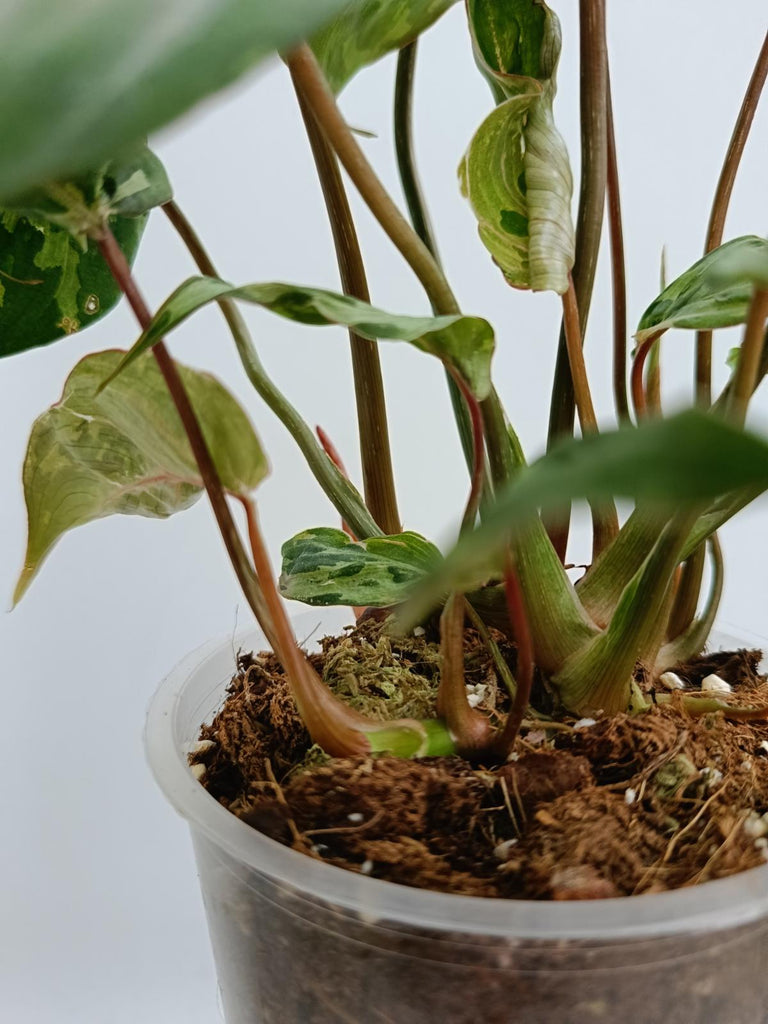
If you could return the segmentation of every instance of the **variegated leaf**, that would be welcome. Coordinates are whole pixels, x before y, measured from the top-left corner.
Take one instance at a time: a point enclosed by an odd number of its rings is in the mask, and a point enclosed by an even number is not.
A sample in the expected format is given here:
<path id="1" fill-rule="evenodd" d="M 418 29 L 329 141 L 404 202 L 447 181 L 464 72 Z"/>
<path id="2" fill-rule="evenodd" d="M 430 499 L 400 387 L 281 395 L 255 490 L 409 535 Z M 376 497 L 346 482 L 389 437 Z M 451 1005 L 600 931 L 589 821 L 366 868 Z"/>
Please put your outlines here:
<path id="1" fill-rule="evenodd" d="M 408 43 L 433 24 L 457 0 L 364 0 L 348 4 L 347 8 L 311 40 L 312 47 L 333 90 L 339 92 L 358 70 Z"/>
<path id="2" fill-rule="evenodd" d="M 476 59 L 490 85 L 498 105 L 475 133 L 459 169 L 460 185 L 476 216 L 480 237 L 511 286 L 565 293 L 574 257 L 574 235 L 571 217 L 572 177 L 565 145 L 553 122 L 552 105 L 555 93 L 555 74 L 561 48 L 560 27 L 555 14 L 540 0 L 510 0 L 502 5 L 490 0 L 470 0 L 467 5 Z"/>
<path id="3" fill-rule="evenodd" d="M 284 544 L 282 550 L 281 592 L 287 598 L 318 606 L 343 605 L 386 607 L 399 603 L 407 596 L 415 583 L 434 571 L 442 559 L 437 548 L 418 534 L 411 532 L 354 542 L 344 531 L 328 528 L 315 528 L 300 533 Z"/>
<path id="4" fill-rule="evenodd" d="M 85 248 L 65 229 L 36 217 L 29 218 L 12 211 L 0 211 L 0 358 L 42 345 L 85 328 L 105 315 L 120 300 L 120 292 L 95 243 L 86 241 Z M 130 264 L 134 259 L 147 217 L 113 217 L 109 225 Z"/>
<path id="5" fill-rule="evenodd" d="M 62 399 L 36 420 L 31 433 L 23 473 L 28 519 L 28 543 L 24 567 L 16 587 L 15 602 L 21 598 L 50 550 L 65 532 L 98 518 L 118 513 L 164 518 L 191 505 L 202 492 L 202 480 L 181 422 L 160 372 L 150 355 L 135 361 L 109 390 L 98 395 L 98 386 L 123 357 L 121 351 L 106 351 L 85 357 L 73 370 L 65 385 Z M 225 489 L 234 494 L 248 494 L 267 473 L 266 459 L 246 414 L 220 383 L 208 375 L 180 366 L 180 373 Z"/>
<path id="6" fill-rule="evenodd" d="M 272 283 L 235 286 L 215 278 L 202 277 L 188 279 L 161 306 L 148 329 L 138 340 L 115 373 L 206 304 L 226 298 L 254 303 L 286 318 L 308 325 L 340 325 L 354 328 L 356 333 L 371 340 L 396 340 L 408 342 L 420 350 L 435 355 L 458 371 L 479 399 L 485 398 L 490 390 L 490 367 L 494 346 L 494 333 L 489 323 L 481 318 L 461 315 L 431 317 L 390 314 L 351 297 L 320 289 L 280 283 Z"/>
<path id="7" fill-rule="evenodd" d="M 172 199 L 172 191 L 163 163 L 145 144 L 127 148 L 120 156 L 85 174 L 64 180 L 53 180 L 25 192 L 14 199 L 8 208 L 35 219 L 43 219 L 69 231 L 84 248 L 88 237 L 98 237 L 104 224 L 113 216 L 137 217 Z"/>
<path id="8" fill-rule="evenodd" d="M 651 304 L 641 318 L 635 337 L 638 343 L 655 333 L 674 328 L 708 330 L 745 323 L 755 283 L 760 281 L 760 274 L 768 273 L 768 239 L 757 236 L 741 236 L 726 243 L 706 255 L 671 283 Z"/>

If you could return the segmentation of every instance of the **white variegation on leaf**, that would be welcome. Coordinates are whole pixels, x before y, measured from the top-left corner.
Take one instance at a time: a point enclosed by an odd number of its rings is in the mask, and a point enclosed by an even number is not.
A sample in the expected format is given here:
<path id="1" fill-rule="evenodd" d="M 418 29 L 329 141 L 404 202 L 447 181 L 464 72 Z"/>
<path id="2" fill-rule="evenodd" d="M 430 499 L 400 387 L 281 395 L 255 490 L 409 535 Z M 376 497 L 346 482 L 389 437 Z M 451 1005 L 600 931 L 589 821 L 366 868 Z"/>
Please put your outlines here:
<path id="1" fill-rule="evenodd" d="M 28 518 L 28 542 L 24 566 L 13 599 L 20 600 L 50 549 L 65 532 L 99 518 L 118 513 L 163 518 L 190 506 L 202 492 L 203 484 L 183 427 L 159 369 L 150 354 L 135 361 L 112 387 L 98 394 L 98 386 L 123 358 L 122 351 L 110 350 L 85 357 L 74 369 L 65 383 L 62 399 L 37 419 L 30 435 L 23 475 Z M 234 495 L 248 495 L 267 474 L 267 462 L 249 419 L 236 401 L 214 377 L 180 366 L 179 371 L 225 490 Z"/>
<path id="2" fill-rule="evenodd" d="M 11 355 L 72 335 L 96 322 L 115 306 L 122 295 L 94 241 L 85 238 L 82 243 L 65 229 L 38 215 L 0 209 L 0 357 Z M 108 223 L 129 265 L 134 260 L 146 221 L 145 216 L 112 216 Z"/>
<path id="3" fill-rule="evenodd" d="M 414 585 L 434 571 L 443 559 L 439 550 L 419 534 L 407 532 L 398 535 L 370 538 L 364 541 L 353 541 L 344 531 L 328 528 L 314 528 L 298 534 L 283 545 L 280 588 L 284 597 L 317 606 L 346 605 L 373 607 L 386 607 L 400 603 L 408 596 Z"/>
<path id="4" fill-rule="evenodd" d="M 33 219 L 41 219 L 69 232 L 85 250 L 88 238 L 98 238 L 113 216 L 139 217 L 172 198 L 172 190 L 163 163 L 145 144 L 129 147 L 118 157 L 85 174 L 64 180 L 51 180 L 16 197 L 8 208 Z"/>
<path id="5" fill-rule="evenodd" d="M 646 310 L 641 319 L 635 337 L 639 343 L 654 334 L 673 328 L 684 328 L 694 330 L 707 330 L 738 325 L 746 321 L 754 289 L 764 279 L 768 284 L 768 239 L 752 235 L 736 238 L 711 251 L 666 287 Z"/>
<path id="6" fill-rule="evenodd" d="M 491 87 L 498 105 L 476 132 L 459 168 L 460 185 L 478 221 L 479 235 L 511 286 L 536 290 L 568 291 L 568 276 L 574 262 L 574 233 L 570 209 L 573 185 L 566 147 L 553 121 L 552 106 L 556 88 L 555 75 L 561 47 L 559 22 L 553 12 L 538 0 L 515 0 L 499 6 L 490 0 L 469 0 L 468 11 L 476 59 Z"/>
<path id="7" fill-rule="evenodd" d="M 363 0 L 348 4 L 346 9 L 311 40 L 311 46 L 333 90 L 337 92 L 361 69 L 413 40 L 435 22 L 457 0 Z"/>
<path id="8" fill-rule="evenodd" d="M 259 305 L 283 317 L 308 325 L 340 325 L 353 328 L 357 334 L 372 341 L 379 340 L 406 341 L 420 350 L 436 356 L 459 373 L 479 400 L 486 398 L 491 389 L 490 366 L 495 344 L 493 330 L 488 322 L 481 318 L 461 315 L 436 316 L 412 316 L 388 313 L 352 297 L 320 289 L 281 283 L 263 283 L 235 286 L 216 278 L 202 277 L 188 279 L 165 301 L 156 314 L 151 325 L 138 340 L 116 370 L 115 375 L 137 355 L 146 350 L 206 304 L 224 299 L 235 299 Z"/>

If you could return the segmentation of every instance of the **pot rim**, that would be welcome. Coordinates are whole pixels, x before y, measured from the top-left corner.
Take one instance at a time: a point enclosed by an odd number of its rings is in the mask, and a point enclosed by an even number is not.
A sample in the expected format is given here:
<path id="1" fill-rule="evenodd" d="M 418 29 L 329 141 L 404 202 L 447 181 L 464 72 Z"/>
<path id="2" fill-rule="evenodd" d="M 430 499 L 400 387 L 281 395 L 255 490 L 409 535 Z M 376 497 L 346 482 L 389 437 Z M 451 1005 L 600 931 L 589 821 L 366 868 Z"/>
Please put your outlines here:
<path id="1" fill-rule="evenodd" d="M 166 797 L 187 823 L 245 866 L 313 901 L 322 900 L 342 911 L 376 919 L 380 925 L 510 939 L 619 939 L 630 940 L 697 931 L 719 930 L 744 925 L 768 915 L 768 865 L 684 889 L 638 896 L 567 902 L 492 899 L 423 890 L 364 876 L 308 857 L 257 832 L 219 804 L 193 776 L 187 762 L 188 743 L 196 737 L 181 737 L 181 704 L 194 684 L 206 683 L 208 696 L 214 689 L 221 695 L 232 673 L 232 656 L 238 645 L 256 649 L 268 646 L 260 630 L 251 631 L 206 643 L 186 656 L 161 683 L 149 706 L 145 729 L 145 749 L 153 776 Z M 768 643 L 758 637 L 736 637 L 714 633 L 716 646 L 744 646 L 752 641 L 768 649 Z M 294 619 L 298 636 L 317 630 L 318 615 L 309 614 Z M 325 609 L 319 611 L 324 629 L 337 631 L 347 618 Z"/>

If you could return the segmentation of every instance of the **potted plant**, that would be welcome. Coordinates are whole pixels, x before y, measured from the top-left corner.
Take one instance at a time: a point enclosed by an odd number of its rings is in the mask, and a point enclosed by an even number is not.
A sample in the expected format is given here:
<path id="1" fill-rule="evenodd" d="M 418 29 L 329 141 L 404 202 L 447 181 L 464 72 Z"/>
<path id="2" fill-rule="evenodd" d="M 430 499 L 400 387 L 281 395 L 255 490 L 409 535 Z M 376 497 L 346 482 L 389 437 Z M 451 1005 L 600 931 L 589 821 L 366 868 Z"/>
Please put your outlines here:
<path id="1" fill-rule="evenodd" d="M 755 235 L 722 241 L 729 196 L 768 67 L 768 40 L 759 52 L 716 191 L 703 258 L 662 290 L 641 315 L 629 368 L 620 209 L 602 0 L 581 3 L 582 169 L 577 225 L 571 225 L 571 171 L 552 113 L 561 38 L 556 13 L 540 0 L 468 1 L 468 28 L 478 68 L 491 86 L 493 107 L 468 144 L 458 175 L 487 253 L 512 287 L 562 296 L 563 318 L 547 454 L 529 465 L 492 381 L 493 331 L 487 320 L 462 313 L 440 264 L 415 168 L 409 120 L 417 36 L 450 6 L 449 2 L 218 4 L 73 5 L 43 46 L 33 30 L 34 3 L 11 17 L 7 86 L 20 100 L 0 121 L 13 145 L 0 162 L 0 346 L 6 355 L 74 333 L 126 296 L 142 331 L 130 348 L 87 355 L 68 376 L 62 398 L 35 422 L 23 471 L 30 533 L 17 601 L 64 532 L 112 512 L 168 517 L 207 492 L 232 565 L 261 630 L 252 653 L 218 649 L 179 669 L 161 688 L 147 726 L 150 756 L 159 781 L 192 826 L 228 1021 L 470 1021 L 478 1017 L 477 988 L 485 1020 L 601 1020 L 622 1011 L 635 1021 L 763 1020 L 768 782 L 759 757 L 768 746 L 768 696 L 754 651 L 702 659 L 723 588 L 717 529 L 768 487 L 768 443 L 744 428 L 749 402 L 767 369 L 768 241 Z M 233 285 L 221 279 L 142 136 L 274 48 L 285 56 L 322 185 L 339 261 L 341 292 L 279 282 Z M 456 544 L 447 552 L 401 525 L 388 443 L 386 407 L 376 345 L 385 339 L 405 342 L 443 362 L 468 471 L 468 495 Z M 163 336 L 211 302 L 219 304 L 250 383 L 292 435 L 344 524 L 311 528 L 285 542 L 279 585 L 272 572 L 252 496 L 268 466 L 247 414 L 217 380 L 173 362 Z M 350 329 L 365 495 L 348 480 L 330 439 L 314 433 L 266 374 L 236 303 L 253 303 L 298 323 Z M 361 67 L 399 48 L 395 108 L 398 162 L 410 213 L 407 219 L 381 185 L 335 101 L 336 94 Z M 431 315 L 397 315 L 372 306 L 340 165 L 424 288 Z M 615 430 L 599 431 L 582 350 L 606 199 L 613 265 Z M 130 270 L 147 215 L 161 206 L 199 268 L 152 314 Z M 696 409 L 663 417 L 659 389 L 661 337 L 672 326 L 696 331 Z M 280 596 L 315 606 L 356 609 L 357 626 L 345 632 L 333 614 L 320 652 L 303 651 Z M 745 325 L 726 390 L 711 394 L 711 331 Z M 594 544 L 580 573 L 566 563 L 570 501 L 590 503 Z M 138 77 L 116 58 L 131 41 L 139 48 L 163 39 Z M 98 75 L 101 89 L 93 107 L 72 102 Z M 35 90 L 61 75 L 52 111 Z M 103 129 L 103 104 L 129 93 Z M 635 501 L 621 523 L 615 500 Z M 701 608 L 707 556 L 712 577 Z"/>

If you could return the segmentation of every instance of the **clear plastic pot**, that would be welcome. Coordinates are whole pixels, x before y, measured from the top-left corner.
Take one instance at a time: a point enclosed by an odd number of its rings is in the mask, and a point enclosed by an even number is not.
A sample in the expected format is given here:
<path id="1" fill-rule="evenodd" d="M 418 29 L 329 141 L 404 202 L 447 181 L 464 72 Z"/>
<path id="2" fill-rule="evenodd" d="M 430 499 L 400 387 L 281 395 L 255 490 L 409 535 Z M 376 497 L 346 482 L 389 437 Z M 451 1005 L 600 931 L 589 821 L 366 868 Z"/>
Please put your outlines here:
<path id="1" fill-rule="evenodd" d="M 615 1024 L 767 1024 L 768 1015 L 768 866 L 680 891 L 621 899 L 557 903 L 492 900 L 422 891 L 372 879 L 309 859 L 255 832 L 219 805 L 193 777 L 186 762 L 189 746 L 220 705 L 235 662 L 232 639 L 222 644 L 209 644 L 186 659 L 162 684 L 149 711 L 146 739 L 151 767 L 162 790 L 191 827 L 227 1024 L 517 1024 Z M 338 631 L 338 612 L 297 619 L 297 634 Z M 248 649 L 264 648 L 263 636 L 253 632 L 239 641 Z M 720 636 L 718 646 L 734 648 L 745 644 Z"/>

